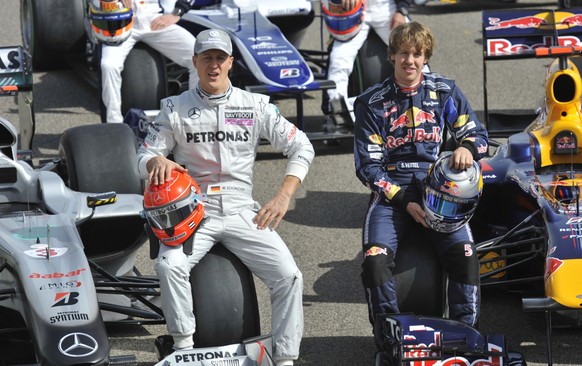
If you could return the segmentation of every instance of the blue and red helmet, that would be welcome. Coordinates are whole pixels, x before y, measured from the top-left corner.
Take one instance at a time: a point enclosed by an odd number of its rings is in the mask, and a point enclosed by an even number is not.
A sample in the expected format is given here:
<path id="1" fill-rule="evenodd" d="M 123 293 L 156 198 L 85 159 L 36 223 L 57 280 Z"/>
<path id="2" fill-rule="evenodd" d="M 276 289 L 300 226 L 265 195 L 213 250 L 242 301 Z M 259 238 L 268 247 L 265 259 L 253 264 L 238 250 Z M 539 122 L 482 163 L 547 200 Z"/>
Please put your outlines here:
<path id="1" fill-rule="evenodd" d="M 351 9 L 344 9 L 341 0 L 322 0 L 321 3 L 323 16 L 326 27 L 334 39 L 341 41 L 346 41 L 356 36 L 362 27 L 364 23 L 365 4 L 364 0 L 358 0 L 357 4 Z"/>
<path id="2" fill-rule="evenodd" d="M 456 231 L 469 222 L 473 215 L 480 199 L 483 187 L 483 182 L 480 165 L 474 161 L 470 168 L 463 170 L 457 170 L 450 166 L 451 152 L 442 155 L 430 168 L 424 183 L 423 196 L 423 208 L 427 215 L 425 220 L 432 229 L 439 232 L 450 233 Z"/>

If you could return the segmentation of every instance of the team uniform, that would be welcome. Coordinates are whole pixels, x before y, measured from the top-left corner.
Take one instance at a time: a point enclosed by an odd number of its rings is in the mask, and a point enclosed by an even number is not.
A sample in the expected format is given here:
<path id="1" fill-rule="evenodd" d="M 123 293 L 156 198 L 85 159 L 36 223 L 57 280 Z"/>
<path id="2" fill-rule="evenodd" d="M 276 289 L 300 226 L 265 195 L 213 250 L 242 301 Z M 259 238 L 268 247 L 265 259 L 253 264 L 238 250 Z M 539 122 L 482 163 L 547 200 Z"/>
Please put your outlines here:
<path id="1" fill-rule="evenodd" d="M 189 70 L 189 86 L 191 90 L 197 83 L 198 76 L 192 62 L 193 50 L 196 38 L 187 30 L 175 24 L 160 30 L 151 30 L 150 25 L 153 20 L 163 14 L 170 14 L 175 8 L 179 8 L 182 14 L 190 9 L 194 4 L 195 0 L 134 0 L 134 20 L 131 34 L 127 40 L 116 46 L 102 45 L 101 63 L 102 85 L 102 100 L 106 108 L 106 121 L 110 123 L 123 123 L 123 117 L 121 110 L 121 90 L 122 80 L 121 76 L 126 58 L 136 43 L 141 41 L 148 45 L 181 66 Z"/>
<path id="2" fill-rule="evenodd" d="M 182 348 L 192 345 L 192 335 L 195 330 L 195 320 L 192 313 L 192 298 L 188 278 L 190 270 L 218 241 L 243 261 L 245 265 L 267 285 L 271 292 L 272 308 L 272 333 L 274 338 L 276 359 L 294 359 L 298 357 L 303 328 L 302 292 L 303 288 L 302 275 L 285 243 L 274 230 L 259 230 L 252 221 L 261 206 L 252 198 L 252 170 L 260 140 L 266 138 L 277 151 L 282 151 L 289 160 L 286 174 L 304 180 L 314 156 L 313 146 L 305 134 L 282 116 L 267 96 L 252 93 L 230 86 L 226 93 L 219 95 L 209 95 L 197 87 L 178 96 L 167 98 L 161 101 L 161 110 L 138 152 L 138 170 L 143 177 L 147 176 L 146 162 L 152 157 L 172 153 L 176 162 L 185 165 L 189 173 L 207 196 L 204 205 L 206 219 L 195 233 L 192 255 L 185 255 L 182 248 L 162 245 L 155 265 L 162 293 L 171 294 L 162 297 L 162 304 L 169 331 L 178 347 Z"/>
<path id="3" fill-rule="evenodd" d="M 465 97 L 452 80 L 433 73 L 423 75 L 421 82 L 417 88 L 401 89 L 391 77 L 369 89 L 356 99 L 355 165 L 357 176 L 372 192 L 364 226 L 363 239 L 364 259 L 362 277 L 368 303 L 371 323 L 378 314 L 399 312 L 392 273 L 398 244 L 408 240 L 417 240 L 410 236 L 420 233 L 433 244 L 448 275 L 449 317 L 476 326 L 479 316 L 479 264 L 472 236 L 468 224 L 451 233 L 442 233 L 421 227 L 406 211 L 406 205 L 410 202 L 416 202 L 422 207 L 423 182 L 431 163 L 435 162 L 443 147 L 444 136 L 450 135 L 457 145 L 468 148 L 476 161 L 487 154 L 487 132 L 481 125 Z"/>

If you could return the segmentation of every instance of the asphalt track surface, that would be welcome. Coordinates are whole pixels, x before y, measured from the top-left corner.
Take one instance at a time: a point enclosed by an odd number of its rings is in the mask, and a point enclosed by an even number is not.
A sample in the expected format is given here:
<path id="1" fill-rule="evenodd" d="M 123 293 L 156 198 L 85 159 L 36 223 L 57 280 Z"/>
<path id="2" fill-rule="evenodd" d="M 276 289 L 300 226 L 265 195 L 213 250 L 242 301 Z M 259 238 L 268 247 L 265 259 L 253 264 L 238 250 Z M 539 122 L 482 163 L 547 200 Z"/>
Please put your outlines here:
<path id="1" fill-rule="evenodd" d="M 361 229 L 368 196 L 367 191 L 354 176 L 352 146 L 349 141 L 334 147 L 317 146 L 317 156 L 306 180 L 298 192 L 279 232 L 289 245 L 304 275 L 305 329 L 300 358 L 296 365 L 373 365 L 374 347 L 360 280 L 361 246 Z M 432 69 L 457 80 L 476 112 L 483 112 L 481 13 L 483 9 L 522 7 L 555 8 L 557 3 L 520 0 L 515 5 L 489 1 L 464 3 L 456 5 L 432 3 L 425 7 L 412 9 L 410 17 L 430 25 L 437 37 L 437 49 L 430 64 Z M 97 92 L 71 70 L 34 74 L 34 94 L 37 126 L 33 146 L 36 159 L 55 157 L 60 135 L 66 128 L 78 125 L 100 123 L 98 112 L 99 101 Z M 546 341 L 543 314 L 522 313 L 520 297 L 516 293 L 484 292 L 480 328 L 483 333 L 506 334 L 509 349 L 523 353 L 530 365 L 546 365 Z M 518 107 L 533 110 L 543 98 L 543 81 L 546 62 L 510 61 L 490 66 L 490 105 L 502 108 Z M 136 354 L 141 365 L 153 365 L 156 360 L 152 339 L 166 330 L 164 326 L 110 327 L 112 354 Z M 264 148 L 255 169 L 255 197 L 261 204 L 268 200 L 280 184 L 286 163 L 285 159 Z M 582 329 L 553 329 L 554 365 L 582 365 Z M 0 0 L 0 46 L 20 45 L 18 0 Z M 270 308 L 264 285 L 257 283 L 263 332 L 268 334 Z M 12 97 L 0 98 L 0 115 L 18 125 L 17 107 Z M 320 120 L 320 93 L 309 93 L 305 108 L 309 121 Z M 290 119 L 295 116 L 294 101 L 280 101 L 279 107 Z M 153 273 L 152 264 L 144 251 L 137 266 L 145 273 Z M 303 47 L 319 47 L 317 43 Z"/>

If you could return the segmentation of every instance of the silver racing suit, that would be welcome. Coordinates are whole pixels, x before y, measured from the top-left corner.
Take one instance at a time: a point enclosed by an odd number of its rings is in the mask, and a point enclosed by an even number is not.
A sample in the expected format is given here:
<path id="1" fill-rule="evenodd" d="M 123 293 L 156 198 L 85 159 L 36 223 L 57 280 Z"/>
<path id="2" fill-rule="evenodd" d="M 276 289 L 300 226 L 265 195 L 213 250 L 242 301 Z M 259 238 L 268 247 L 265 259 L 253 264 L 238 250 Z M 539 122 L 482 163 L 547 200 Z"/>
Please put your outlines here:
<path id="1" fill-rule="evenodd" d="M 303 328 L 302 292 L 303 288 L 302 275 L 285 243 L 275 231 L 270 229 L 259 230 L 252 221 L 260 207 L 252 197 L 252 170 L 260 140 L 267 139 L 275 149 L 289 158 L 286 173 L 304 180 L 314 156 L 313 146 L 305 134 L 282 116 L 267 96 L 247 92 L 231 86 L 225 94 L 218 96 L 208 95 L 198 88 L 161 100 L 161 110 L 138 152 L 138 170 L 143 177 L 147 176 L 146 163 L 151 157 L 173 153 L 175 162 L 186 165 L 189 173 L 207 195 L 205 206 L 206 219 L 194 235 L 193 254 L 185 255 L 181 247 L 171 247 L 162 245 L 155 265 L 160 281 L 163 308 L 169 333 L 174 337 L 175 346 L 184 348 L 192 345 L 192 335 L 195 331 L 190 284 L 188 278 L 191 268 L 218 242 L 237 255 L 248 268 L 270 288 L 272 307 L 272 333 L 274 338 L 276 359 L 294 359 L 298 357 Z"/>
<path id="2" fill-rule="evenodd" d="M 185 10 L 194 5 L 194 0 L 133 0 L 134 22 L 130 36 L 125 42 L 115 46 L 103 45 L 100 64 L 101 70 L 102 100 L 106 110 L 105 121 L 109 123 L 123 123 L 123 116 L 121 110 L 121 99 L 122 73 L 126 58 L 137 42 L 143 42 L 181 66 L 189 70 L 189 88 L 191 89 L 197 84 L 198 76 L 192 60 L 195 37 L 188 31 L 175 23 L 162 29 L 153 31 L 150 27 L 152 21 L 163 14 L 170 14 L 176 6 Z M 134 92 L 138 92 L 139 85 L 134 85 Z"/>

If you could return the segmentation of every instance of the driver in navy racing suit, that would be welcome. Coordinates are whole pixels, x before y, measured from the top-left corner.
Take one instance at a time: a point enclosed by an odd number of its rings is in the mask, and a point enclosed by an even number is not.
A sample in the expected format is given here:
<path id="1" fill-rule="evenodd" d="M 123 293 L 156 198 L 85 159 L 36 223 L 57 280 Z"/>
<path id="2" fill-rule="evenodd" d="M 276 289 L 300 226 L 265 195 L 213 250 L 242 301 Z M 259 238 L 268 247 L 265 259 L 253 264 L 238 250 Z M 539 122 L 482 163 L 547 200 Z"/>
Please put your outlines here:
<path id="1" fill-rule="evenodd" d="M 451 233 L 441 233 L 430 229 L 424 220 L 426 214 L 422 208 L 422 184 L 431 163 L 435 162 L 443 147 L 445 137 L 448 133 L 455 143 L 452 162 L 456 169 L 468 169 L 472 163 L 486 155 L 488 150 L 488 136 L 463 94 L 452 80 L 433 73 L 423 73 L 422 69 L 432 54 L 434 39 L 429 29 L 416 21 L 400 25 L 391 32 L 389 58 L 395 65 L 395 75 L 365 91 L 355 102 L 355 165 L 357 177 L 372 191 L 363 231 L 363 255 L 362 278 L 369 307 L 369 314 L 372 325 L 378 314 L 399 312 L 393 275 L 398 245 L 407 240 L 416 240 L 413 235 L 425 235 L 419 240 L 428 240 L 436 250 L 448 275 L 448 293 L 449 317 L 476 326 L 479 316 L 480 296 L 479 265 L 472 236 L 468 224 Z"/>

